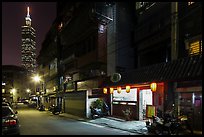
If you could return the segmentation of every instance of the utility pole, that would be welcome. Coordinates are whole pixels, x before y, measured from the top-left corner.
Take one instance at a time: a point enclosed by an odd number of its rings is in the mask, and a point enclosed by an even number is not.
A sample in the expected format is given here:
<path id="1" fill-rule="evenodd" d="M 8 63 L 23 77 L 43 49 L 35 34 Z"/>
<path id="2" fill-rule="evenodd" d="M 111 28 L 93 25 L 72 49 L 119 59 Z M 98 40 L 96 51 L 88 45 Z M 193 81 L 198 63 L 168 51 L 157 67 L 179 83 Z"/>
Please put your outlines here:
<path id="1" fill-rule="evenodd" d="M 57 95 L 56 93 L 57 97 L 57 106 L 61 108 L 61 104 L 63 103 L 60 102 L 60 98 L 59 95 L 60 97 L 61 87 L 61 74 L 62 74 L 61 70 L 62 72 L 61 67 L 61 60 L 62 56 L 61 58 L 62 52 L 62 48 L 61 43 L 60 34 L 63 24 L 61 23 L 62 24 L 57 24 L 57 78 L 58 84 Z"/>
<path id="2" fill-rule="evenodd" d="M 178 57 L 178 2 L 171 2 L 171 59 L 172 61 L 177 59 Z"/>
<path id="3" fill-rule="evenodd" d="M 178 23 L 179 25 L 178 18 L 178 2 L 171 2 L 171 61 L 177 60 L 178 56 L 178 35 L 179 37 L 178 32 L 178 26 L 179 28 Z M 178 93 L 176 91 L 177 86 L 177 82 L 171 82 L 173 83 L 169 85 L 173 86 L 171 88 L 173 91 L 174 92 L 170 91 L 171 93 L 168 95 L 172 94 L 171 97 L 172 95 L 173 102 L 172 106 L 174 109 L 175 114 L 177 117 L 178 113 Z"/>

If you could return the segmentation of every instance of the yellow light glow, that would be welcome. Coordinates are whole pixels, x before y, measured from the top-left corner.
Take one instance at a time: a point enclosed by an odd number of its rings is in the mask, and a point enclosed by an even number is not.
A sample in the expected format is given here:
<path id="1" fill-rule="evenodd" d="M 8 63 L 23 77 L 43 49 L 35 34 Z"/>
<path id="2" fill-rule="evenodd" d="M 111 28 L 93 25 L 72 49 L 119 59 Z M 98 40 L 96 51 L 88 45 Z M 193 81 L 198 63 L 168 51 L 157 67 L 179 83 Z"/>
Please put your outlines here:
<path id="1" fill-rule="evenodd" d="M 117 87 L 117 91 L 120 95 L 121 91 L 121 87 Z"/>
<path id="2" fill-rule="evenodd" d="M 191 42 L 189 50 L 190 54 L 197 54 L 201 53 L 202 49 L 200 48 L 201 46 L 200 45 L 200 41 L 197 41 L 192 43 Z"/>
<path id="3" fill-rule="evenodd" d="M 110 94 L 113 94 L 114 88 L 110 88 Z"/>
<path id="4" fill-rule="evenodd" d="M 107 88 L 103 88 L 103 93 L 106 94 L 107 94 Z"/>
<path id="5" fill-rule="evenodd" d="M 129 93 L 130 91 L 130 86 L 126 86 L 126 92 Z"/>
<path id="6" fill-rule="evenodd" d="M 153 82 L 153 83 L 150 84 L 150 87 L 153 92 L 156 91 L 157 87 L 157 84 Z"/>
<path id="7" fill-rule="evenodd" d="M 28 94 L 30 91 L 30 89 L 25 90 L 27 91 Z"/>
<path id="8" fill-rule="evenodd" d="M 35 82 L 40 82 L 41 80 L 40 76 L 38 75 L 34 75 L 36 76 L 32 77 Z"/>
<path id="9" fill-rule="evenodd" d="M 15 93 L 16 91 L 16 89 L 14 87 L 12 90 L 11 88 L 11 93 Z"/>

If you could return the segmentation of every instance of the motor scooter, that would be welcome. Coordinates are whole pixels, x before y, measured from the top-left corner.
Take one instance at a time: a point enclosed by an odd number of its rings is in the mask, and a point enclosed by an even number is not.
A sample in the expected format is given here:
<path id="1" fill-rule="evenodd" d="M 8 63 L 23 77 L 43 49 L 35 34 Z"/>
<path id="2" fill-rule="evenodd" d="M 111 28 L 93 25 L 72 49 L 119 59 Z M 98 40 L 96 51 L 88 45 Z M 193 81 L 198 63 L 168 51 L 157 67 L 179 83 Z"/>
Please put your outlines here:
<path id="1" fill-rule="evenodd" d="M 171 129 L 172 123 L 169 121 L 164 121 L 164 119 L 156 116 L 152 116 L 152 122 L 148 121 L 146 122 L 146 126 L 148 130 L 149 133 L 152 133 L 158 135 L 170 135 L 171 133 Z"/>
<path id="2" fill-rule="evenodd" d="M 109 110 L 108 109 L 104 109 L 104 111 L 100 108 L 98 108 L 90 107 L 91 111 L 91 118 L 94 119 L 106 116 L 110 115 L 109 114 Z"/>
<path id="3" fill-rule="evenodd" d="M 41 104 L 38 108 L 39 111 L 45 111 L 45 106 Z"/>
<path id="4" fill-rule="evenodd" d="M 51 111 L 52 112 L 55 106 L 54 104 L 52 105 L 50 105 L 48 109 L 48 111 Z"/>
<path id="5" fill-rule="evenodd" d="M 51 110 L 52 114 L 57 115 L 59 115 L 61 112 L 61 108 L 58 106 L 53 106 L 55 107 Z"/>

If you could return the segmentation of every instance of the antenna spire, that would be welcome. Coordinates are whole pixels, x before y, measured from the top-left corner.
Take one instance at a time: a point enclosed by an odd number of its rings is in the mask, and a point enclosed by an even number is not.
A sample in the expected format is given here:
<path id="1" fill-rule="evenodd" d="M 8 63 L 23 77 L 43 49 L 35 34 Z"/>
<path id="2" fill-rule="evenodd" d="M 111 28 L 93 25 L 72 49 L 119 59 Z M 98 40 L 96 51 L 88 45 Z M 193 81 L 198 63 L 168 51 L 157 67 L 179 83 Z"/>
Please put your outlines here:
<path id="1" fill-rule="evenodd" d="M 27 17 L 30 17 L 29 12 L 29 7 L 27 7 Z"/>

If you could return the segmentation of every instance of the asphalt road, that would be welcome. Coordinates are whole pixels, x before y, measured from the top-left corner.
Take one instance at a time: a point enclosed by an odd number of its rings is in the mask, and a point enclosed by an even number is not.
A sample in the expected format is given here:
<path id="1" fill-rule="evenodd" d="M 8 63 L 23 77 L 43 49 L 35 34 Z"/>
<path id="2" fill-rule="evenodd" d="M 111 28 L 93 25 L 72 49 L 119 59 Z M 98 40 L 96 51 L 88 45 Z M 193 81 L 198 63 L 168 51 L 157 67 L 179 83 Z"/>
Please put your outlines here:
<path id="1" fill-rule="evenodd" d="M 57 115 L 54 115 L 45 111 L 39 111 L 35 109 L 29 109 L 26 105 L 20 104 L 17 109 L 21 127 L 20 126 L 21 135 L 130 135 L 130 133 L 125 131 L 120 130 L 106 127 L 81 121 L 79 121 L 65 117 L 61 117 Z"/>

